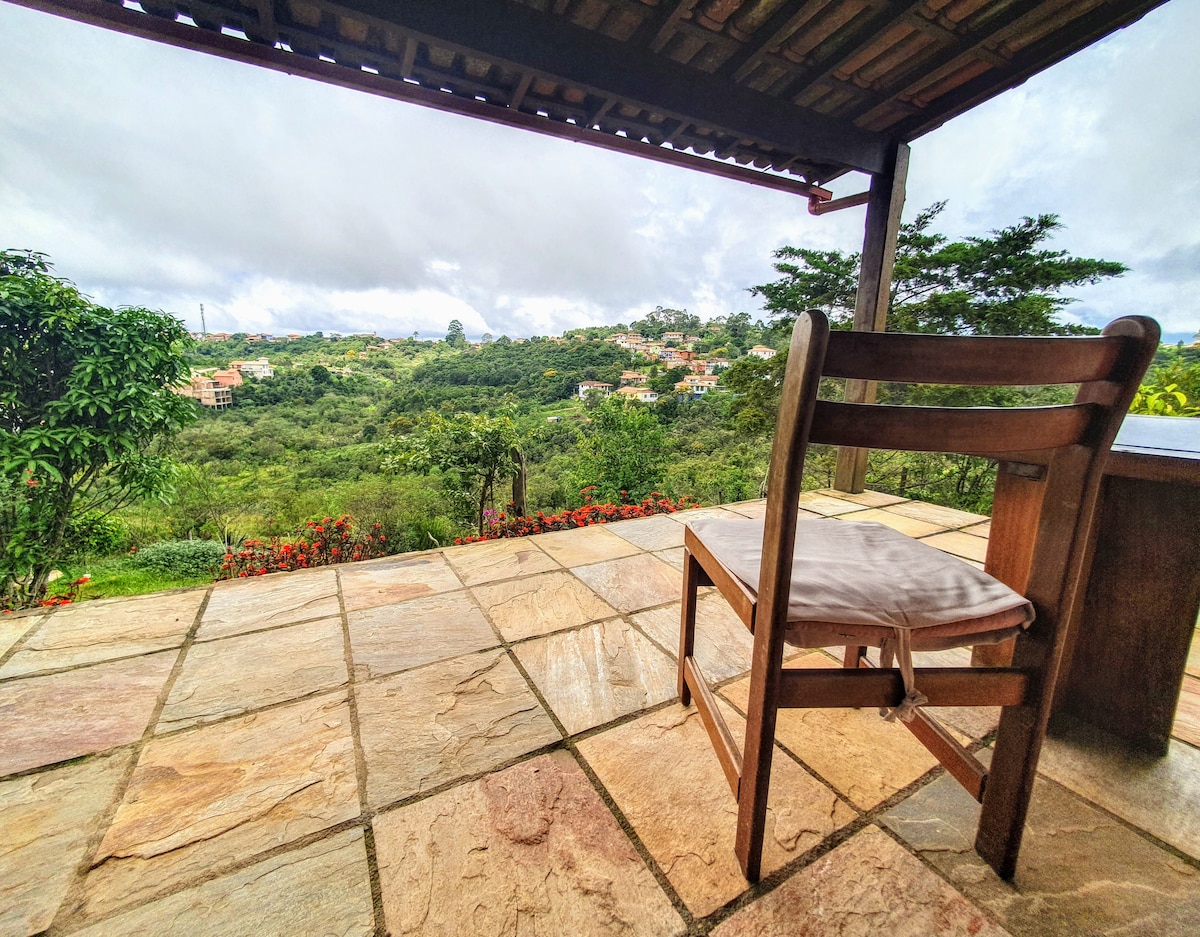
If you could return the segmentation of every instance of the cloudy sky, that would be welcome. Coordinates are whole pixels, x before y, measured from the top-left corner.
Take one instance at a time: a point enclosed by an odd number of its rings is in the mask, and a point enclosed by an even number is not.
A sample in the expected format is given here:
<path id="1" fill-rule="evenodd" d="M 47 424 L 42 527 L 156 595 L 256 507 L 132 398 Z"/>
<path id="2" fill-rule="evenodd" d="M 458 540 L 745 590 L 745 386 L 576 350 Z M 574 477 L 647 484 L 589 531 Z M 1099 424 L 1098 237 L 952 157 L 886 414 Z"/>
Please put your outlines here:
<path id="1" fill-rule="evenodd" d="M 451 318 L 462 320 L 468 334 L 546 335 L 574 326 L 629 321 L 660 305 L 689 309 L 705 317 L 760 309 L 746 287 L 772 279 L 771 253 L 782 244 L 858 250 L 864 208 L 813 218 L 793 196 L 374 97 L 121 35 L 0 2 L 0 247 L 37 249 L 49 255 L 59 271 L 105 305 L 138 304 L 171 311 L 197 330 L 202 302 L 210 331 L 375 331 L 382 335 L 442 335 Z M 1080 291 L 1071 315 L 1096 325 L 1129 311 L 1157 316 L 1172 341 L 1200 330 L 1200 55 L 1200 3 L 1172 0 L 1131 27 L 914 143 L 905 218 L 938 199 L 950 201 L 938 228 L 952 237 L 980 234 L 1037 213 L 1056 212 L 1067 226 L 1053 246 L 1082 255 L 1122 261 L 1132 270 L 1122 279 Z M 833 185 L 839 196 L 865 188 L 862 177 L 846 177 Z"/>

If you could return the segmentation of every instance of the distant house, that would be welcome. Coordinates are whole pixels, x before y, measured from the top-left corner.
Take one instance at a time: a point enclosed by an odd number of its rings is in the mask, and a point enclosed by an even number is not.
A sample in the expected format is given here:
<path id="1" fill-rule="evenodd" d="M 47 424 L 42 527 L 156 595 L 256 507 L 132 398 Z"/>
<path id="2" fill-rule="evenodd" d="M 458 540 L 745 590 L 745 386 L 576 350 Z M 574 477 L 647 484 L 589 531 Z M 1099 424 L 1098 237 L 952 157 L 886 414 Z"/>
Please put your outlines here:
<path id="1" fill-rule="evenodd" d="M 719 385 L 719 377 L 715 376 L 693 375 L 688 375 L 683 382 L 696 389 L 697 393 L 702 394 L 709 390 L 716 389 Z"/>
<path id="2" fill-rule="evenodd" d="M 206 336 L 205 341 L 213 342 L 214 341 L 224 341 L 231 338 L 231 333 L 217 332 L 215 333 L 210 333 Z"/>
<path id="3" fill-rule="evenodd" d="M 219 386 L 229 388 L 241 386 L 244 383 L 242 374 L 238 369 L 232 369 L 218 370 L 212 374 L 212 378 Z"/>
<path id="4" fill-rule="evenodd" d="M 756 345 L 748 350 L 747 354 L 754 357 L 764 360 L 768 360 L 772 358 L 776 355 L 776 351 L 768 347 L 761 345 Z"/>
<path id="5" fill-rule="evenodd" d="M 287 335 L 287 339 L 292 340 L 297 340 L 303 337 L 300 333 L 290 333 Z"/>
<path id="6" fill-rule="evenodd" d="M 237 369 L 244 375 L 260 379 L 274 377 L 274 371 L 267 358 L 261 357 L 252 361 L 235 361 L 231 362 L 231 367 Z"/>
<path id="7" fill-rule="evenodd" d="M 597 381 L 582 381 L 577 388 L 577 397 L 581 400 L 586 399 L 588 393 L 594 391 L 600 392 L 603 396 L 607 397 L 612 391 L 613 384 Z"/>
<path id="8" fill-rule="evenodd" d="M 722 358 L 711 358 L 706 363 L 704 371 L 706 375 L 714 374 L 721 370 L 727 369 L 730 365 L 729 360 Z"/>
<path id="9" fill-rule="evenodd" d="M 688 363 L 693 374 L 703 374 L 708 373 L 709 362 L 704 359 L 694 359 Z"/>
<path id="10" fill-rule="evenodd" d="M 621 386 L 644 384 L 647 379 L 647 375 L 639 372 L 627 370 L 621 374 L 620 381 Z"/>
<path id="11" fill-rule="evenodd" d="M 628 386 L 619 388 L 617 393 L 625 397 L 647 403 L 653 403 L 657 401 L 659 395 L 654 391 L 647 387 L 637 387 Z"/>
<path id="12" fill-rule="evenodd" d="M 661 338 L 663 342 L 667 342 L 682 343 L 684 339 L 684 332 L 672 331 L 670 332 L 663 332 Z"/>
<path id="13" fill-rule="evenodd" d="M 173 388 L 174 393 L 197 400 L 201 406 L 222 409 L 229 407 L 232 403 L 232 391 L 227 387 L 221 386 L 214 380 L 204 375 L 194 375 L 188 385 Z"/>

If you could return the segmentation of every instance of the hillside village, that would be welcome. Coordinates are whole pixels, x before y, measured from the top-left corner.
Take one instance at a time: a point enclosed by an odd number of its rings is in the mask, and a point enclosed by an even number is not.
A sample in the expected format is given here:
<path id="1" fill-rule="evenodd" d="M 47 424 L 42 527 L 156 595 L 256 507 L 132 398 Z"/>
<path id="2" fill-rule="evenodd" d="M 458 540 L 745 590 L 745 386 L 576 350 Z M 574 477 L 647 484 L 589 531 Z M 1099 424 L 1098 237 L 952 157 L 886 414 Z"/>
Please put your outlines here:
<path id="1" fill-rule="evenodd" d="M 309 345 L 308 351 L 298 357 L 288 354 L 286 364 L 274 364 L 266 355 L 251 359 L 230 359 L 227 366 L 193 366 L 190 383 L 176 391 L 197 401 L 202 407 L 219 410 L 234 406 L 235 391 L 248 379 L 259 380 L 275 377 L 277 367 L 294 368 L 321 366 L 332 376 L 347 377 L 363 373 L 363 365 L 398 349 L 411 352 L 420 347 L 436 352 L 451 349 L 468 354 L 494 342 L 517 345 L 546 342 L 562 346 L 599 343 L 628 353 L 628 365 L 616 380 L 583 379 L 571 387 L 569 395 L 583 401 L 602 399 L 614 395 L 650 405 L 669 395 L 680 401 L 695 400 L 710 392 L 724 390 L 720 374 L 740 358 L 768 360 L 776 355 L 776 349 L 760 342 L 746 347 L 736 339 L 770 331 L 760 322 L 751 328 L 747 314 L 726 318 L 703 324 L 685 311 L 659 309 L 646 318 L 650 328 L 628 329 L 624 326 L 570 330 L 562 336 L 493 339 L 489 334 L 476 341 L 453 341 L 458 323 L 453 323 L 447 339 L 381 338 L 375 333 L 348 335 L 315 333 L 278 336 L 268 333 L 191 333 L 197 344 L 214 350 L 231 346 L 275 346 L 288 353 L 300 342 Z M 705 335 L 663 327 L 655 319 L 686 319 Z M 668 388 L 650 386 L 651 378 L 665 370 L 676 370 L 678 379 Z"/>

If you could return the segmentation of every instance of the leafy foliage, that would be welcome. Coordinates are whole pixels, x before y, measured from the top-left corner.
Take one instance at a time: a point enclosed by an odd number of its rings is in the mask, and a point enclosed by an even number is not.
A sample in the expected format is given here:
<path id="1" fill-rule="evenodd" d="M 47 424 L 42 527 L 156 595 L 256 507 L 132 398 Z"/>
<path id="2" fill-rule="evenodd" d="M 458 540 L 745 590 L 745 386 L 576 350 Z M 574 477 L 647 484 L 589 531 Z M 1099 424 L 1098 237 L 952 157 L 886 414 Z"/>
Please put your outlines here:
<path id="1" fill-rule="evenodd" d="M 887 323 L 888 331 L 952 334 L 1018 335 L 1083 334 L 1096 330 L 1060 321 L 1057 317 L 1073 298 L 1059 295 L 1060 291 L 1121 275 L 1127 269 L 1118 262 L 1075 257 L 1043 246 L 1062 226 L 1055 214 L 1045 214 L 990 233 L 987 237 L 969 237 L 953 242 L 929 229 L 946 204 L 941 201 L 920 212 L 912 222 L 900 226 Z M 785 246 L 775 253 L 780 280 L 751 288 L 751 292 L 764 298 L 768 309 L 781 323 L 790 323 L 800 311 L 814 307 L 826 312 L 837 327 L 849 327 L 853 319 L 860 255 Z"/>
<path id="2" fill-rule="evenodd" d="M 485 507 L 494 501 L 496 484 L 501 480 L 516 475 L 517 464 L 514 457 L 520 441 L 511 417 L 507 415 L 492 417 L 483 414 L 457 413 L 448 416 L 431 411 L 420 419 L 414 432 L 382 443 L 384 454 L 383 465 L 385 469 L 425 474 L 438 469 L 456 491 L 468 496 L 476 511 L 478 530 L 483 533 Z"/>
<path id="3" fill-rule="evenodd" d="M 207 576 L 216 576 L 226 556 L 226 547 L 222 543 L 206 540 L 181 540 L 177 541 L 161 541 L 147 546 L 133 555 L 132 560 L 133 565 L 184 578 Z"/>
<path id="4" fill-rule="evenodd" d="M 414 414 L 448 405 L 453 410 L 488 410 L 514 403 L 523 408 L 570 399 L 581 380 L 600 380 L 615 384 L 630 361 L 629 353 L 614 345 L 598 342 L 561 343 L 548 341 L 522 343 L 500 340 L 475 349 L 467 348 L 458 354 L 426 361 L 414 369 L 410 380 L 396 386 L 384 407 L 388 415 Z"/>
<path id="5" fill-rule="evenodd" d="M 108 309 L 94 304 L 67 281 L 54 277 L 42 254 L 0 251 L 0 491 L 0 603 L 20 606 L 36 603 L 45 592 L 46 578 L 63 551 L 64 535 L 71 512 L 110 511 L 135 498 L 166 498 L 171 490 L 172 464 L 155 449 L 155 442 L 195 418 L 195 404 L 169 390 L 187 377 L 188 369 L 181 353 L 189 337 L 179 322 L 169 315 L 140 308 Z"/>
<path id="6" fill-rule="evenodd" d="M 595 487 L 598 497 L 623 501 L 640 498 L 661 484 L 665 463 L 665 434 L 653 412 L 648 407 L 613 396 L 591 411 L 591 422 L 581 430 L 579 446 L 582 457 L 578 477 Z"/>
<path id="7" fill-rule="evenodd" d="M 276 572 L 313 568 L 371 559 L 384 553 L 387 538 L 377 521 L 367 532 L 357 528 L 355 518 L 343 514 L 335 520 L 330 516 L 308 522 L 299 529 L 292 539 L 272 538 L 267 543 L 256 539 L 247 540 L 238 550 L 222 551 L 219 579 L 245 578 Z"/>

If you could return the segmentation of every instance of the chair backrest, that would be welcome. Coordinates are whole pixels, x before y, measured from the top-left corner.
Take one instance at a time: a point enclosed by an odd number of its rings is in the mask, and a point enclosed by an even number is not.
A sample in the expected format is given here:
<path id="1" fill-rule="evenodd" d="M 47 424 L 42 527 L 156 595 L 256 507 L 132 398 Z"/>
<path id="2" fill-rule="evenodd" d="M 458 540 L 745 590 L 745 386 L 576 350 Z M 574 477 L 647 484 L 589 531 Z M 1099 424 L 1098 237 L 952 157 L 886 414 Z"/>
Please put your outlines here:
<path id="1" fill-rule="evenodd" d="M 823 313 L 811 310 L 798 317 L 790 346 L 768 482 L 768 507 L 759 593 L 761 624 L 766 619 L 785 621 L 798 500 L 808 443 L 969 454 L 1043 467 L 1045 492 L 1036 532 L 1031 575 L 1025 593 L 1052 634 L 1072 602 L 1107 452 L 1158 345 L 1160 328 L 1152 318 L 1128 317 L 1111 322 L 1100 336 L 1027 338 L 945 336 L 831 331 Z M 1059 406 L 946 408 L 843 403 L 817 400 L 817 389 L 822 376 L 867 381 L 979 386 L 1080 384 L 1073 403 Z"/>

